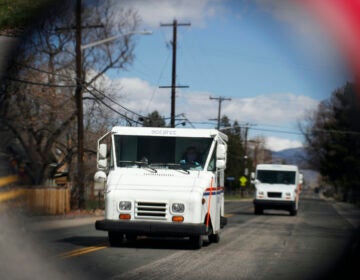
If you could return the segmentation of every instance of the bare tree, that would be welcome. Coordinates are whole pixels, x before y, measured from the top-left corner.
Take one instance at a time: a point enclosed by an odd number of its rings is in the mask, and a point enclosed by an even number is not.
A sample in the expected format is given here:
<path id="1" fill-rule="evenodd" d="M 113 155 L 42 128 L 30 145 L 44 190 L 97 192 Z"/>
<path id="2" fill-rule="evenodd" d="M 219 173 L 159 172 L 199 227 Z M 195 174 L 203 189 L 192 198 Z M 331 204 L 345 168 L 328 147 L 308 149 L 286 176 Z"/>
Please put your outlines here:
<path id="1" fill-rule="evenodd" d="M 29 175 L 33 184 L 42 184 L 47 178 L 51 178 L 62 165 L 67 164 L 71 173 L 73 157 L 77 154 L 76 146 L 76 111 L 74 97 L 76 83 L 75 72 L 74 5 L 74 1 L 63 1 L 61 5 L 49 10 L 48 17 L 38 21 L 28 36 L 20 45 L 2 89 L 1 110 L 3 122 L 19 141 L 27 154 Z M 109 126 L 124 120 L 125 110 L 114 104 L 114 99 L 119 99 L 113 93 L 109 94 L 109 85 L 101 82 L 103 75 L 111 69 L 122 70 L 131 64 L 134 58 L 133 52 L 135 44 L 130 33 L 138 27 L 139 19 L 136 12 L 132 10 L 113 10 L 110 1 L 85 1 L 82 13 L 83 23 L 82 44 L 86 44 L 116 35 L 123 34 L 118 40 L 84 50 L 82 64 L 84 76 L 83 80 L 83 88 L 85 127 L 85 150 L 89 156 L 94 153 L 96 138 L 107 130 Z M 89 28 L 95 24 L 98 28 Z M 60 162 L 58 154 L 62 154 Z"/>

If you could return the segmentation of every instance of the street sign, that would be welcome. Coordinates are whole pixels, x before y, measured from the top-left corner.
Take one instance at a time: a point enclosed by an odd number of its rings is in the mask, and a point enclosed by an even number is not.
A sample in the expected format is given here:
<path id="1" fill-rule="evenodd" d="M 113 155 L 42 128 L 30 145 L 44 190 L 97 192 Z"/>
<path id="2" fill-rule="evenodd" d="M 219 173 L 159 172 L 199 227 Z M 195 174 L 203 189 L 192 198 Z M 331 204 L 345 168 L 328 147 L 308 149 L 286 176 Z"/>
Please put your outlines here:
<path id="1" fill-rule="evenodd" d="M 242 187 L 245 187 L 247 182 L 247 178 L 244 176 L 243 176 L 239 178 L 240 184 Z"/>

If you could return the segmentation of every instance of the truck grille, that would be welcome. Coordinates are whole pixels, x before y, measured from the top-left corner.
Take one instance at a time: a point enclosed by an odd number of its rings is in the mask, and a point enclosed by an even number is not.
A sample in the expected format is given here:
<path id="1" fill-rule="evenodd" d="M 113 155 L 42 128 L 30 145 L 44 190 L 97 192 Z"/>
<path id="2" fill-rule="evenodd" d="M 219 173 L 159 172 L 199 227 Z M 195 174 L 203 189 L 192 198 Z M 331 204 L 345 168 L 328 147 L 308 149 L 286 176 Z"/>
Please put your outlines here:
<path id="1" fill-rule="evenodd" d="M 267 193 L 268 197 L 275 198 L 281 198 L 282 197 L 282 193 L 280 192 L 269 192 Z"/>
<path id="2" fill-rule="evenodd" d="M 135 205 L 135 218 L 140 218 L 159 219 L 166 219 L 167 205 L 167 203 L 157 202 L 136 202 Z"/>

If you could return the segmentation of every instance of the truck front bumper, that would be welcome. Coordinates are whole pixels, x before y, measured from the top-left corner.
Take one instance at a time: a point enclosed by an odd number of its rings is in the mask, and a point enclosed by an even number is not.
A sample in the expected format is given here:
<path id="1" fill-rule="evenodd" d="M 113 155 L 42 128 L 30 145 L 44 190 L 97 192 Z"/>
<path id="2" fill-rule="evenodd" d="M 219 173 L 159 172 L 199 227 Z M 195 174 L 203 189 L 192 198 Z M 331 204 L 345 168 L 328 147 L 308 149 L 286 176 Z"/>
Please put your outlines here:
<path id="1" fill-rule="evenodd" d="M 127 234 L 131 234 L 149 236 L 160 236 L 183 237 L 205 235 L 207 234 L 206 225 L 204 224 L 175 223 L 170 223 L 139 221 L 129 221 L 109 220 L 105 219 L 96 221 L 95 226 L 96 230 L 102 230 L 106 231 L 117 232 Z"/>
<path id="2" fill-rule="evenodd" d="M 263 209 L 280 209 L 289 210 L 289 211 L 295 208 L 295 203 L 294 201 L 278 200 L 274 200 L 258 199 L 254 199 L 253 204 L 254 202 L 254 206 L 259 207 L 260 207 Z"/>

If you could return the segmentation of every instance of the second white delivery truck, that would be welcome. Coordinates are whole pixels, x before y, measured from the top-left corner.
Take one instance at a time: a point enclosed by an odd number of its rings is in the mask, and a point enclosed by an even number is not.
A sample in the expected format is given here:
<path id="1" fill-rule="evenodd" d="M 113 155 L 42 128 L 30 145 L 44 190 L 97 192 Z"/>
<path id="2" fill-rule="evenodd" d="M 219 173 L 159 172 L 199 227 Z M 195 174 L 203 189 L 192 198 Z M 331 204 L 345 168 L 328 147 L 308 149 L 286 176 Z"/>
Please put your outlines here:
<path id="1" fill-rule="evenodd" d="M 294 165 L 270 164 L 258 164 L 256 167 L 256 172 L 251 173 L 252 182 L 255 186 L 254 210 L 255 214 L 262 214 L 264 209 L 280 209 L 289 211 L 292 216 L 296 215 L 299 207 L 299 200 L 301 188 L 303 181 L 303 176 L 299 171 L 298 167 Z"/>

